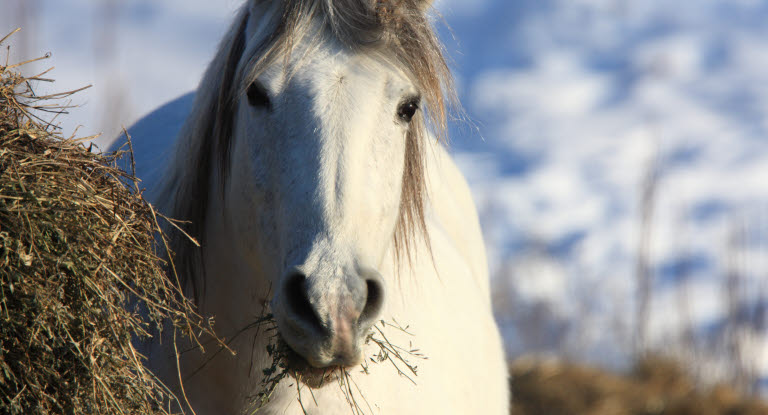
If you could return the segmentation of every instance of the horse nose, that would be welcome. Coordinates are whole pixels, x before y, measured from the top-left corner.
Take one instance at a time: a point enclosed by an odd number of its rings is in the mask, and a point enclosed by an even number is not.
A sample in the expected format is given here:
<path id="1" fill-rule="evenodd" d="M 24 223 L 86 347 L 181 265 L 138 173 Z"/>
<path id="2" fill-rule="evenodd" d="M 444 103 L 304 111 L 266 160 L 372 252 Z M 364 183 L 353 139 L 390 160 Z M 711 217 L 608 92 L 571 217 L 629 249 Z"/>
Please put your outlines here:
<path id="1" fill-rule="evenodd" d="M 298 270 L 292 271 L 284 281 L 283 288 L 284 306 L 282 316 L 277 316 L 282 337 L 293 350 L 306 359 L 309 364 L 315 367 L 342 366 L 353 366 L 362 362 L 362 344 L 382 308 L 384 291 L 381 275 L 373 270 L 365 269 L 352 275 L 346 275 L 332 279 L 309 276 Z"/>

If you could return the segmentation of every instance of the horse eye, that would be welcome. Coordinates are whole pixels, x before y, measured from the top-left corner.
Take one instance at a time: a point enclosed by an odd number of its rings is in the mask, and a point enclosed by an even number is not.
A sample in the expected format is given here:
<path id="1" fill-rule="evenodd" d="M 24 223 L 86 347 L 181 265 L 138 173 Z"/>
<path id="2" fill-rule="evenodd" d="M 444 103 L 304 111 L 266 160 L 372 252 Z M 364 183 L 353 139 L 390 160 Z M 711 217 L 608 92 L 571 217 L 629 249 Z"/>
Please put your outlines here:
<path id="1" fill-rule="evenodd" d="M 269 109 L 271 108 L 271 103 L 268 95 L 266 89 L 257 81 L 252 82 L 247 90 L 247 95 L 250 105 L 256 107 L 261 107 Z"/>
<path id="2" fill-rule="evenodd" d="M 419 107 L 419 98 L 412 98 L 402 103 L 398 108 L 397 114 L 400 119 L 406 122 L 410 122 L 414 116 Z"/>

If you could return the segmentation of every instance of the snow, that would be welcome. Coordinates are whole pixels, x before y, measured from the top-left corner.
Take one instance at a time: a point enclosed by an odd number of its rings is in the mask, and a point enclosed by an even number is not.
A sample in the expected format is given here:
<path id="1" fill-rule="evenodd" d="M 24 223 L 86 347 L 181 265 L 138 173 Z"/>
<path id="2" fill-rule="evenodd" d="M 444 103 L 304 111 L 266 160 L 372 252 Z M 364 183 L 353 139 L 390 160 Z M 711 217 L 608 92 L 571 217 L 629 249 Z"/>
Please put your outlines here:
<path id="1" fill-rule="evenodd" d="M 452 30 L 440 29 L 453 63 L 463 103 L 473 124 L 452 125 L 453 151 L 472 188 L 481 215 L 494 281 L 497 316 L 512 355 L 533 350 L 551 350 L 614 366 L 629 360 L 635 327 L 636 273 L 641 235 L 649 236 L 647 256 L 654 283 L 649 327 L 651 343 L 663 349 L 690 324 L 702 339 L 723 343 L 728 310 L 728 287 L 750 317 L 742 324 L 754 339 L 744 343 L 763 375 L 768 375 L 767 349 L 754 346 L 767 344 L 759 305 L 768 298 L 768 74 L 768 2 L 763 0 L 437 0 L 436 6 Z M 85 124 L 81 134 L 105 130 L 104 144 L 116 134 L 115 125 L 127 125 L 164 103 L 194 88 L 239 2 L 191 0 L 114 2 L 113 14 L 97 0 L 35 0 L 38 23 L 31 26 L 35 37 L 31 55 L 52 49 L 57 91 L 94 83 L 94 87 L 74 100 L 86 105 L 61 124 L 66 132 Z M 649 224 L 642 226 L 643 194 L 650 186 L 652 199 Z M 13 26 L 0 12 L 0 33 Z M 107 19 L 115 31 L 107 30 L 93 18 Z"/>
<path id="2" fill-rule="evenodd" d="M 485 176 L 468 176 L 480 209 L 490 249 L 491 266 L 501 287 L 512 286 L 518 306 L 498 310 L 501 323 L 514 325 L 513 335 L 523 336 L 519 319 L 501 314 L 515 314 L 526 304 L 547 304 L 556 319 L 569 321 L 565 331 L 587 333 L 580 356 L 605 361 L 604 347 L 622 348 L 621 330 L 602 330 L 618 322 L 628 333 L 634 329 L 634 312 L 644 186 L 651 182 L 653 200 L 648 231 L 650 242 L 647 255 L 654 282 L 649 334 L 657 347 L 666 347 L 670 334 L 683 332 L 685 323 L 703 329 L 722 324 L 726 313 L 728 275 L 738 275 L 737 300 L 755 304 L 766 296 L 764 242 L 733 241 L 735 233 L 754 232 L 765 238 L 765 210 L 768 200 L 768 141 L 766 137 L 766 25 L 757 23 L 768 14 L 766 2 L 669 2 L 571 1 L 546 1 L 530 7 L 526 2 L 494 3 L 485 14 L 470 18 L 485 22 L 481 32 L 508 41 L 499 43 L 472 39 L 472 29 L 456 35 L 470 37 L 459 62 L 491 62 L 485 67 L 458 67 L 466 87 L 464 103 L 480 126 L 485 143 L 463 136 L 457 148 L 463 153 L 460 164 L 467 172 L 488 164 Z M 513 25 L 490 16 L 505 16 L 504 7 L 517 11 Z M 750 256 L 735 270 L 733 257 Z M 627 361 L 629 349 L 618 352 L 618 361 Z M 526 352 L 512 341 L 510 353 Z M 493 53 L 510 55 L 507 64 Z M 757 335 L 764 336 L 763 327 L 753 327 Z M 684 302 L 680 291 L 689 292 Z"/>

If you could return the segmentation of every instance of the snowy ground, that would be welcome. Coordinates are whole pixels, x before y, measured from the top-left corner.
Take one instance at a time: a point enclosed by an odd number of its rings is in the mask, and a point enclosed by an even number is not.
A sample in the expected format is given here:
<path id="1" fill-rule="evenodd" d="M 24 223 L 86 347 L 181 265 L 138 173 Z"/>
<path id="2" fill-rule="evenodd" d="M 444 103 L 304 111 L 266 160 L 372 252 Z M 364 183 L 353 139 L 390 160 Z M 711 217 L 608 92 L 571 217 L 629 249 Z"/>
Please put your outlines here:
<path id="1" fill-rule="evenodd" d="M 637 274 L 646 265 L 651 280 L 648 343 L 663 348 L 694 347 L 702 353 L 742 356 L 744 369 L 768 374 L 768 345 L 763 334 L 768 294 L 768 51 L 768 0 L 438 0 L 437 6 L 453 30 L 441 29 L 454 63 L 464 106 L 477 127 L 460 123 L 453 127 L 453 150 L 473 189 L 481 214 L 495 280 L 497 312 L 511 355 L 533 350 L 562 353 L 615 366 L 627 361 L 636 332 Z M 194 87 L 239 1 L 167 0 L 104 1 L 90 0 L 5 0 L 0 9 L 0 33 L 23 23 L 15 5 L 24 1 L 30 16 L 22 52 L 31 57 L 53 50 L 55 91 L 94 83 L 94 87 L 73 100 L 85 106 L 62 124 L 66 132 L 85 124 L 81 134 L 92 134 L 109 125 L 104 137 L 114 137 L 116 125 L 128 125 L 158 105 Z"/>

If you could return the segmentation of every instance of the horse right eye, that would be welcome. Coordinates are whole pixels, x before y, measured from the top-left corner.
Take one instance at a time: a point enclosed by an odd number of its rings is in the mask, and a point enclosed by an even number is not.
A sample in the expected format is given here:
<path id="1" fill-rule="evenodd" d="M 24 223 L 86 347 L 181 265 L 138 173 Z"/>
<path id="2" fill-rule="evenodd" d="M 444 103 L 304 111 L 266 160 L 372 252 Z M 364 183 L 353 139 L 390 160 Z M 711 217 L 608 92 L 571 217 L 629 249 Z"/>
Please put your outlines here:
<path id="1" fill-rule="evenodd" d="M 247 90 L 247 95 L 250 105 L 256 107 L 261 107 L 271 109 L 271 102 L 266 89 L 257 81 L 252 82 Z"/>
<path id="2" fill-rule="evenodd" d="M 419 107 L 420 101 L 420 97 L 411 97 L 406 100 L 399 105 L 397 112 L 398 117 L 405 122 L 408 123 L 411 121 Z"/>

